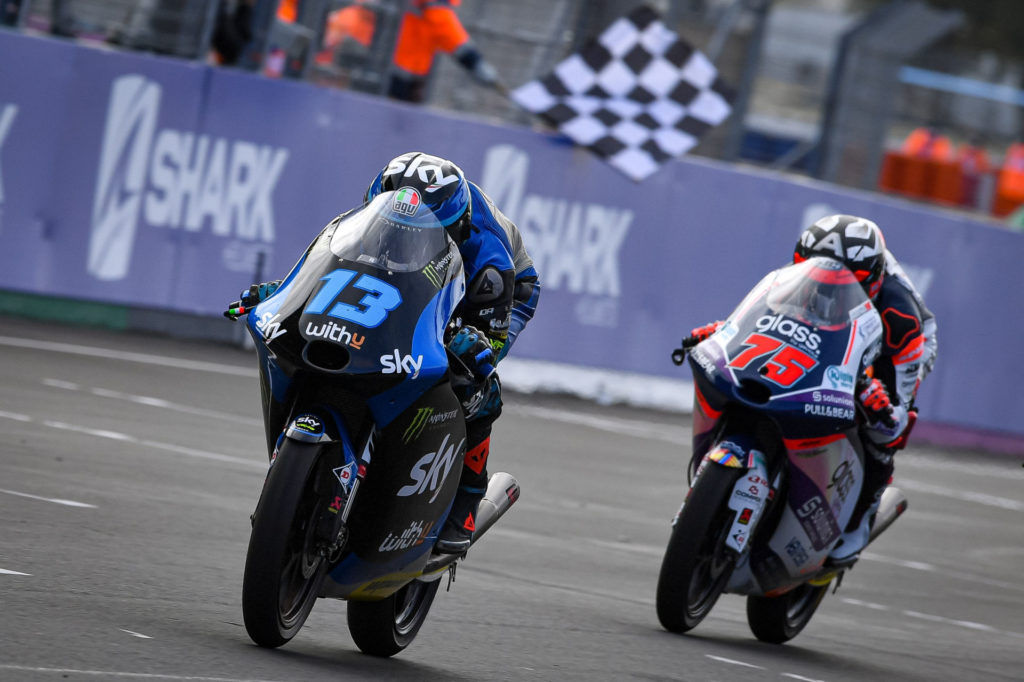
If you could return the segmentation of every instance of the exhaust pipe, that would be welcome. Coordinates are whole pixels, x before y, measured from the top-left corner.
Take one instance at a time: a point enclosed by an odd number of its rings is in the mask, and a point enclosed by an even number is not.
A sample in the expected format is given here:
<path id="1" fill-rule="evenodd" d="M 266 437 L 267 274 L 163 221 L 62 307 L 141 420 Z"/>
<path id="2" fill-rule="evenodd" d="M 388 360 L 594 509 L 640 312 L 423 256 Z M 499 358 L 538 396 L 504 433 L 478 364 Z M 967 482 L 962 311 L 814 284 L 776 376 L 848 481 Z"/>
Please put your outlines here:
<path id="1" fill-rule="evenodd" d="M 490 476 L 485 494 L 478 504 L 475 521 L 476 528 L 473 535 L 470 547 L 509 510 L 518 499 L 520 494 L 519 484 L 513 476 L 504 472 L 496 472 Z M 429 582 L 440 578 L 444 570 L 465 554 L 445 554 L 431 557 L 418 579 Z"/>

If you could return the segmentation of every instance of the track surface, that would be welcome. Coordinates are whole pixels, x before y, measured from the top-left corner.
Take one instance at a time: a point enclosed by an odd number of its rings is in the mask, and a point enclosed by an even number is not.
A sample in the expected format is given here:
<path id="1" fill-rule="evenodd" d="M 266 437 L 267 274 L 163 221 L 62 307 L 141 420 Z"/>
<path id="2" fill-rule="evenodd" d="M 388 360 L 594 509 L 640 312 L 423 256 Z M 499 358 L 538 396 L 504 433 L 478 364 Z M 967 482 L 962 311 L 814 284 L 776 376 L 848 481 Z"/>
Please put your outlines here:
<path id="1" fill-rule="evenodd" d="M 685 418 L 554 397 L 508 396 L 506 413 L 496 426 L 491 469 L 513 472 L 523 487 L 522 499 L 463 562 L 450 592 L 441 592 L 416 643 L 394 659 L 378 660 L 358 653 L 348 636 L 343 602 L 320 600 L 302 632 L 281 650 L 263 650 L 251 644 L 241 623 L 240 592 L 249 521 L 265 468 L 253 356 L 243 351 L 207 344 L 0 318 L 0 680 L 497 680 L 1020 680 L 1024 642 L 1024 470 L 1019 459 L 912 447 L 898 458 L 896 481 L 910 496 L 910 510 L 870 550 L 835 594 L 829 594 L 807 631 L 783 647 L 758 643 L 746 627 L 743 598 L 725 595 L 704 623 L 686 637 L 662 631 L 654 613 L 655 584 L 672 517 L 683 495 L 689 434 Z"/>

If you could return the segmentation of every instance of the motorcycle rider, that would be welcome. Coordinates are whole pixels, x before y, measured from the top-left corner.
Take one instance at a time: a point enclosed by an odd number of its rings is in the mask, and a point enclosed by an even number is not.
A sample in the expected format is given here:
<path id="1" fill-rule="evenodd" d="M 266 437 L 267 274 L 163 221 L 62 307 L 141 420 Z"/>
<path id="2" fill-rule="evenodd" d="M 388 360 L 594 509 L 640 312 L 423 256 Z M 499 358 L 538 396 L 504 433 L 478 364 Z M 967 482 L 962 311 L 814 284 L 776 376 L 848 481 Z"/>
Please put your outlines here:
<path id="1" fill-rule="evenodd" d="M 867 542 L 881 496 L 893 473 L 893 454 L 905 446 L 917 414 L 914 402 L 920 383 L 933 369 L 937 351 L 937 325 L 934 317 L 896 259 L 886 247 L 882 232 L 872 220 L 849 215 L 833 215 L 818 220 L 802 232 L 795 247 L 793 262 L 799 263 L 813 256 L 827 256 L 841 261 L 853 272 L 878 311 L 883 324 L 882 349 L 867 375 L 858 385 L 857 399 L 867 422 L 860 435 L 865 451 L 865 480 L 852 517 L 840 539 L 828 557 L 827 564 L 837 568 L 852 565 Z M 714 334 L 724 322 L 718 321 L 692 330 L 682 344 L 686 350 Z"/>
<path id="2" fill-rule="evenodd" d="M 371 182 L 363 199 L 365 204 L 381 193 L 406 188 L 412 188 L 443 224 L 458 246 L 462 258 L 467 292 L 453 315 L 459 326 L 446 345 L 460 359 L 474 379 L 468 383 L 453 381 L 466 417 L 467 447 L 458 490 L 448 517 L 435 546 L 437 552 L 460 553 L 469 548 L 475 526 L 476 507 L 485 492 L 488 479 L 487 469 L 492 425 L 501 413 L 501 385 L 493 366 L 505 357 L 517 337 L 535 312 L 540 290 L 537 274 L 518 229 L 477 185 L 466 180 L 463 172 L 454 162 L 421 152 L 409 152 L 392 159 Z M 253 285 L 242 294 L 241 304 L 247 309 L 274 294 L 281 281 Z"/>

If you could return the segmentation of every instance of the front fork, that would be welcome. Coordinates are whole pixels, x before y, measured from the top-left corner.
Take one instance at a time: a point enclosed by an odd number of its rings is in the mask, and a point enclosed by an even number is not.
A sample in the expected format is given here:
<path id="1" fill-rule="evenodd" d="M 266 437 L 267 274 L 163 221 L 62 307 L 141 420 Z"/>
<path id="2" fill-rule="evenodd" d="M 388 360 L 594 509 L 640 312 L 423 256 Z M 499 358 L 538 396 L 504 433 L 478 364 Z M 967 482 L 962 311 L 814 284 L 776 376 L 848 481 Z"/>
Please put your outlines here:
<path id="1" fill-rule="evenodd" d="M 763 452 L 755 448 L 745 448 L 731 440 L 721 440 L 713 446 L 702 459 L 694 476 L 692 487 L 697 485 L 701 475 L 709 467 L 722 467 L 746 470 L 737 480 L 728 499 L 727 507 L 734 512 L 732 523 L 724 543 L 740 556 L 748 549 L 750 540 L 768 504 L 774 497 L 778 482 L 773 485 L 769 479 L 768 464 Z"/>
<path id="2" fill-rule="evenodd" d="M 281 434 L 271 457 L 270 466 L 273 467 L 283 442 L 287 439 L 318 445 L 325 449 L 337 448 L 341 455 L 325 466 L 319 466 L 315 489 L 318 497 L 326 501 L 326 507 L 319 516 L 315 531 L 319 553 L 330 561 L 336 561 L 340 556 L 348 537 L 347 521 L 352 511 L 356 494 L 364 479 L 374 446 L 376 430 L 372 427 L 362 440 L 363 446 L 357 458 L 348 437 L 336 427 L 340 434 L 335 438 L 330 435 L 323 420 L 312 414 L 302 414 L 291 421 Z M 320 457 L 325 457 L 322 451 Z"/>

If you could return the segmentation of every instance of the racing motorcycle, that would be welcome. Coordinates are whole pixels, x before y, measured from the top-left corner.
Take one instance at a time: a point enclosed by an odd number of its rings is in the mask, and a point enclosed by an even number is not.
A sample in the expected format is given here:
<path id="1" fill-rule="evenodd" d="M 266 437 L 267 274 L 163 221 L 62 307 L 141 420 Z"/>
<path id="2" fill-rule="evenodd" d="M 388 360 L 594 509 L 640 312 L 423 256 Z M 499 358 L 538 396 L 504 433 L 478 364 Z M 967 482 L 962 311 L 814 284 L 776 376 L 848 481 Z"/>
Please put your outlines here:
<path id="1" fill-rule="evenodd" d="M 347 599 L 347 620 L 352 639 L 365 654 L 390 657 L 410 645 L 423 624 L 445 571 L 452 580 L 459 555 L 436 553 L 433 548 L 456 494 L 466 448 L 464 413 L 457 392 L 482 382 L 445 347 L 453 312 L 465 292 L 462 262 L 456 245 L 414 189 L 384 193 L 362 207 L 337 218 L 322 231 L 271 297 L 248 309 L 236 301 L 224 315 L 234 319 L 243 315 L 257 348 L 263 413 L 270 464 L 255 511 L 244 571 L 242 602 L 245 627 L 255 644 L 266 647 L 279 647 L 297 634 L 318 598 Z M 519 486 L 510 474 L 494 473 L 477 511 L 473 545 L 518 498 Z"/>
<path id="2" fill-rule="evenodd" d="M 689 490 L 674 522 L 657 584 L 656 606 L 660 623 L 669 631 L 683 633 L 699 625 L 723 593 L 745 595 L 748 625 L 759 640 L 781 644 L 802 632 L 834 581 L 836 590 L 848 566 L 831 565 L 826 559 L 851 519 L 863 483 L 865 454 L 858 433 L 865 419 L 855 399 L 857 388 L 881 349 L 882 320 L 851 271 L 834 259 L 815 257 L 769 274 L 750 292 L 717 332 L 691 349 L 673 350 L 673 361 L 680 366 L 687 357 L 694 377 L 693 454 L 688 470 Z M 885 489 L 871 529 L 870 543 L 907 508 L 906 497 L 897 488 Z"/>

